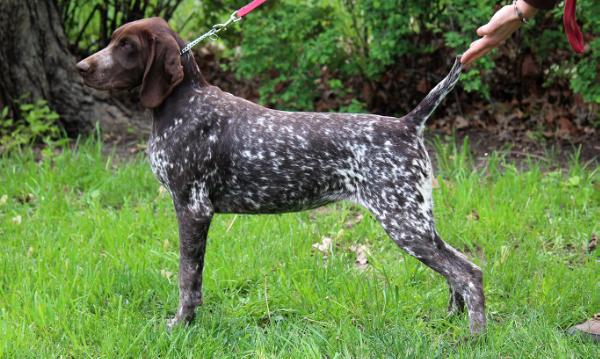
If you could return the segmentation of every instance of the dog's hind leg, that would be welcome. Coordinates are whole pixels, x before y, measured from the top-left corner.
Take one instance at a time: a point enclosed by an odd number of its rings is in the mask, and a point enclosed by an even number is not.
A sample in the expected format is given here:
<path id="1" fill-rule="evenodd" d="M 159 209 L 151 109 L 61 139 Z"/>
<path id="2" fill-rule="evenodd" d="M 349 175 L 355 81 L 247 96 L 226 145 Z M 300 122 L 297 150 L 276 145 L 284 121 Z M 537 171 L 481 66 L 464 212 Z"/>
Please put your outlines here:
<path id="1" fill-rule="evenodd" d="M 462 306 L 466 304 L 469 316 L 471 332 L 476 334 L 486 327 L 486 321 L 484 312 L 485 302 L 483 290 L 483 278 L 481 270 L 463 255 L 447 244 L 434 232 L 422 232 L 414 228 L 413 223 L 399 214 L 390 213 L 384 217 L 380 217 L 380 221 L 386 231 L 395 242 L 408 253 L 446 278 L 450 289 L 450 311 L 460 311 Z"/>
<path id="2" fill-rule="evenodd" d="M 451 305 L 458 310 L 463 302 L 467 305 L 470 322 L 470 329 L 473 334 L 478 333 L 486 327 L 485 310 L 485 302 L 483 288 L 482 271 L 462 254 L 440 239 L 435 229 L 431 207 L 424 204 L 430 196 L 421 195 L 422 189 L 416 185 L 409 191 L 406 185 L 400 193 L 392 187 L 383 187 L 375 186 L 371 191 L 365 204 L 371 211 L 382 225 L 392 240 L 408 253 L 446 278 L 451 292 Z M 414 193 L 414 196 L 407 196 L 406 193 Z"/>

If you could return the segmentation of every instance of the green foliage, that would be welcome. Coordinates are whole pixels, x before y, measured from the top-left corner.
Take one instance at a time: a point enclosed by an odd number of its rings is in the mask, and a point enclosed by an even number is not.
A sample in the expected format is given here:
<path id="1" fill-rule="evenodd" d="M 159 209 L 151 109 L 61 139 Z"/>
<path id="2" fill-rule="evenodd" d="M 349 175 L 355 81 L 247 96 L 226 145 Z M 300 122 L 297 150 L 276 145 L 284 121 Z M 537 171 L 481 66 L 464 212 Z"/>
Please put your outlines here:
<path id="1" fill-rule="evenodd" d="M 493 13 L 496 1 L 464 0 L 460 1 L 440 0 L 429 2 L 410 0 L 383 1 L 379 0 L 360 0 L 298 1 L 282 0 L 244 22 L 242 30 L 243 40 L 237 70 L 239 75 L 249 78 L 260 78 L 261 99 L 265 102 L 295 109 L 311 108 L 318 90 L 316 85 L 324 77 L 332 77 L 343 83 L 356 76 L 368 81 L 380 81 L 380 76 L 402 58 L 415 58 L 436 53 L 446 56 L 462 53 L 476 37 L 476 29 L 487 22 Z M 576 63 L 571 83 L 573 90 L 582 94 L 587 101 L 599 103 L 600 83 L 598 76 L 600 48 L 598 39 L 592 41 L 588 52 L 581 60 L 569 52 L 566 61 L 557 54 L 557 49 L 569 50 L 561 25 L 562 8 L 540 14 L 536 23 L 524 27 L 519 36 L 518 52 L 533 52 L 542 66 L 548 67 L 558 60 L 559 67 L 571 67 Z M 490 84 L 486 75 L 494 69 L 494 54 L 478 61 L 477 65 L 468 71 L 462 79 L 463 89 L 490 97 Z M 596 35 L 600 20 L 600 3 L 586 2 L 580 5 L 580 16 L 587 32 Z M 344 88 L 325 88 L 341 97 Z"/>
<path id="2" fill-rule="evenodd" d="M 385 1 L 369 0 L 359 1 L 341 0 L 300 2 L 285 0 L 276 3 L 268 10 L 244 24 L 242 48 L 237 73 L 248 78 L 258 77 L 261 81 L 260 93 L 263 101 L 295 109 L 311 109 L 318 90 L 317 85 L 323 77 L 330 79 L 324 90 L 333 92 L 337 97 L 343 97 L 347 90 L 342 86 L 329 86 L 333 83 L 345 83 L 350 78 L 358 76 L 367 80 L 376 80 L 400 56 L 430 53 L 435 49 L 430 43 L 414 43 L 414 35 L 419 34 L 432 18 L 430 9 L 423 9 L 423 3 L 416 1 Z"/>
<path id="3" fill-rule="evenodd" d="M 597 37 L 589 43 L 589 48 L 586 55 L 582 59 L 576 63 L 571 81 L 571 86 L 574 91 L 582 95 L 585 101 L 592 102 L 600 104 L 600 37 Z M 594 32 L 597 34 L 600 27 L 600 2 L 596 1 L 587 1 L 580 3 L 584 14 L 590 14 L 584 17 L 584 32 Z"/>
<path id="4" fill-rule="evenodd" d="M 292 1 L 280 1 L 269 10 L 253 20 L 245 23 L 244 33 L 251 35 L 244 38 L 241 57 L 237 70 L 238 74 L 250 78 L 259 77 L 261 85 L 260 92 L 262 101 L 277 104 L 282 107 L 311 109 L 318 94 L 315 83 L 327 69 L 333 69 L 333 81 L 336 77 L 336 72 L 345 70 L 345 54 L 342 50 L 338 34 L 335 30 L 335 22 L 333 8 L 326 2 L 314 2 L 308 5 Z M 268 22 L 277 24 L 277 26 L 266 26 Z"/>
<path id="5" fill-rule="evenodd" d="M 600 79 L 598 74 L 600 73 L 600 37 L 589 43 L 591 55 L 581 60 L 575 67 L 570 81 L 572 89 L 583 96 L 584 100 L 589 102 L 600 103 Z"/>
<path id="6" fill-rule="evenodd" d="M 169 21 L 182 1 L 160 0 L 116 0 L 112 1 L 92 0 L 55 0 L 72 50 L 81 54 L 87 55 L 107 45 L 114 30 L 125 23 L 147 17 L 159 16 Z M 184 11 L 197 3 L 197 0 L 189 0 L 185 2 Z M 177 16 L 178 21 L 187 21 Z"/>
<path id="7" fill-rule="evenodd" d="M 19 103 L 20 119 L 18 121 L 8 117 L 8 107 L 5 107 L 0 114 L 0 154 L 10 152 L 25 146 L 41 142 L 49 148 L 65 143 L 66 139 L 57 122 L 59 118 L 58 114 L 50 109 L 45 100 L 38 100 L 33 103 Z"/>
<path id="8" fill-rule="evenodd" d="M 467 0 L 457 1 L 447 0 L 449 1 L 438 0 L 438 2 L 446 4 L 447 8 L 438 19 L 437 27 L 444 36 L 445 45 L 452 49 L 458 54 L 464 53 L 472 41 L 476 39 L 476 32 L 477 28 L 485 24 L 491 17 L 493 6 L 496 2 L 492 1 Z M 465 72 L 461 79 L 462 87 L 468 92 L 472 92 L 479 93 L 488 99 L 490 96 L 490 85 L 484 81 L 484 75 L 494 69 L 495 65 L 494 61 L 488 56 L 479 60 L 473 68 Z"/>
<path id="9" fill-rule="evenodd" d="M 418 63 L 421 68 L 439 67 L 451 57 L 465 51 L 470 43 L 477 38 L 476 29 L 487 22 L 498 7 L 504 4 L 494 0 L 436 0 L 427 2 L 416 0 L 280 0 L 268 2 L 239 24 L 230 27 L 220 40 L 226 49 L 221 55 L 231 60 L 230 67 L 241 77 L 260 80 L 259 90 L 262 102 L 288 109 L 311 109 L 324 92 L 342 101 L 337 101 L 341 110 L 350 109 L 351 103 L 364 105 L 365 97 L 354 101 L 348 94 L 361 93 L 360 83 L 381 84 L 389 70 L 405 71 L 406 64 Z M 572 54 L 562 28 L 562 7 L 539 13 L 532 23 L 523 27 L 510 43 L 497 52 L 516 67 L 522 54 L 532 53 L 538 66 L 551 70 L 545 80 L 547 85 L 553 85 L 553 81 L 570 82 L 571 88 L 589 102 L 600 103 L 600 42 L 598 38 L 600 25 L 600 1 L 585 1 L 578 4 L 578 18 L 589 40 L 588 49 L 583 56 Z M 210 1 L 184 0 L 177 4 L 177 11 L 171 13 L 171 25 L 186 38 L 190 39 L 209 29 L 212 24 L 225 21 L 232 11 L 246 4 L 247 0 L 222 0 Z M 489 98 L 494 69 L 497 55 L 493 54 L 480 60 L 461 79 L 464 90 Z M 94 19 L 82 34 L 82 28 L 67 24 L 69 37 L 84 39 L 86 44 L 93 47 L 101 22 Z M 63 3 L 80 4 L 69 12 L 81 23 L 100 1 L 88 2 L 76 0 L 62 0 Z M 149 5 L 146 16 L 166 6 L 164 1 L 148 0 Z M 436 62 L 429 65 L 423 61 Z M 512 76 L 519 76 L 516 70 Z"/>

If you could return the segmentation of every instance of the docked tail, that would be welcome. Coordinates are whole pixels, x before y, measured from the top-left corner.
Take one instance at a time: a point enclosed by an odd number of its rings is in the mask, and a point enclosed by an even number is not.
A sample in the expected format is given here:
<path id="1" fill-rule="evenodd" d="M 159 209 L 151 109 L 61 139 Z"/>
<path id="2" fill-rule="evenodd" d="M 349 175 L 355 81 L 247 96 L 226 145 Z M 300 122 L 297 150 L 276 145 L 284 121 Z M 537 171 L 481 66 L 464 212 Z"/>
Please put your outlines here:
<path id="1" fill-rule="evenodd" d="M 460 57 L 457 57 L 452 68 L 446 77 L 434 87 L 424 99 L 410 113 L 405 116 L 406 120 L 410 121 L 418 127 L 423 127 L 426 121 L 445 97 L 454 87 L 459 80 L 462 68 L 462 64 L 460 62 Z"/>

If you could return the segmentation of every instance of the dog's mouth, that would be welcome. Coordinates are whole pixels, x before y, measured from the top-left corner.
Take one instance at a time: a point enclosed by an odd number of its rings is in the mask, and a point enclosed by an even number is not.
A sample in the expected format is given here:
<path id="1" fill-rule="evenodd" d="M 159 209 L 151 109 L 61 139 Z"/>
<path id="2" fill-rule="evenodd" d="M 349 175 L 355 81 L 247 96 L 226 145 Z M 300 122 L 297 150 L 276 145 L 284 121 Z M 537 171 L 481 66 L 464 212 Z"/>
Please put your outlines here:
<path id="1" fill-rule="evenodd" d="M 105 81 L 91 77 L 82 75 L 83 81 L 86 86 L 99 90 L 124 90 L 132 88 L 131 84 L 127 83 L 123 81 Z"/>
<path id="2" fill-rule="evenodd" d="M 109 88 L 104 84 L 99 83 L 92 80 L 86 79 L 85 76 L 83 80 L 85 85 L 92 88 L 100 90 L 108 90 Z"/>

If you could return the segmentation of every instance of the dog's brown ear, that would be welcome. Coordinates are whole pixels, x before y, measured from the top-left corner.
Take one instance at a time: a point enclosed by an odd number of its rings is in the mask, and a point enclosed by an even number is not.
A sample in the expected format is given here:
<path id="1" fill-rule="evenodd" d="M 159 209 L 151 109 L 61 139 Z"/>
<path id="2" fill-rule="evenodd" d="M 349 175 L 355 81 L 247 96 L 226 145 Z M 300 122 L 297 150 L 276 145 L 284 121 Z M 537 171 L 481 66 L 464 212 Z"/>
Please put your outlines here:
<path id="1" fill-rule="evenodd" d="M 158 34 L 150 34 L 148 40 L 149 52 L 140 92 L 141 103 L 144 107 L 152 109 L 159 106 L 178 84 L 183 80 L 184 76 L 179 47 L 175 39 L 171 34 L 164 33 Z"/>

